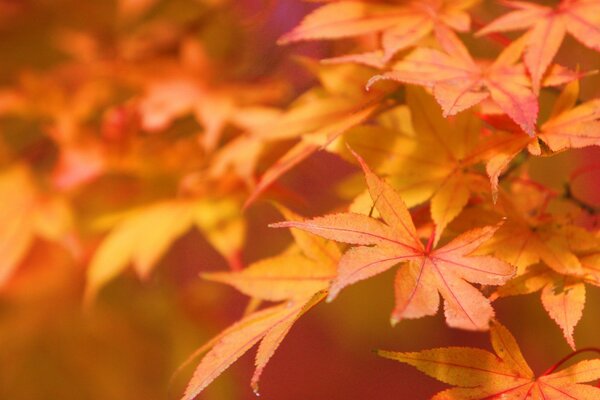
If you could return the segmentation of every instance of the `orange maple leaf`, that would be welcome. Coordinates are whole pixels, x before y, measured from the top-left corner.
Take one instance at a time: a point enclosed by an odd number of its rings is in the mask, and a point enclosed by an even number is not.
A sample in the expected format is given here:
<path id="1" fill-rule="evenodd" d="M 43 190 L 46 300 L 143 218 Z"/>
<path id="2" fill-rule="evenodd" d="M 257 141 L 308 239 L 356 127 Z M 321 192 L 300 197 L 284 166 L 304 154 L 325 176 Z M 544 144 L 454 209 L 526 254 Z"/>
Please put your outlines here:
<path id="1" fill-rule="evenodd" d="M 523 179 L 523 181 L 516 180 L 510 187 L 510 193 L 501 192 L 500 205 L 509 219 L 498 231 L 495 236 L 480 249 L 483 253 L 492 252 L 497 257 L 517 266 L 517 276 L 506 283 L 490 296 L 491 301 L 501 297 L 533 293 L 541 290 L 542 303 L 549 316 L 559 325 L 565 338 L 571 347 L 575 349 L 574 329 L 581 318 L 585 304 L 586 283 L 600 285 L 598 249 L 600 245 L 600 239 L 592 232 L 573 224 L 573 211 L 567 211 L 572 207 L 567 199 L 556 198 L 556 194 L 537 186 L 534 182 Z M 544 211 L 551 206 L 555 211 L 551 214 Z"/>
<path id="2" fill-rule="evenodd" d="M 489 158 L 487 146 L 483 152 L 476 148 L 483 142 L 489 142 L 481 134 L 481 125 L 474 113 L 469 110 L 453 118 L 443 118 L 435 101 L 424 89 L 417 87 L 407 87 L 405 93 L 406 106 L 401 106 L 379 116 L 380 127 L 364 126 L 345 133 L 343 139 L 355 150 L 360 153 L 379 175 L 389 176 L 391 184 L 398 190 L 408 208 L 430 200 L 431 217 L 436 226 L 434 245 L 438 242 L 450 222 L 456 218 L 468 203 L 474 193 L 483 193 L 487 192 L 485 179 L 477 168 L 480 162 Z M 355 160 L 346 147 L 340 143 L 337 150 L 342 156 L 351 162 Z M 364 200 L 369 196 L 365 193 Z M 394 125 L 388 122 L 394 120 Z"/>
<path id="3" fill-rule="evenodd" d="M 554 8 L 524 1 L 505 1 L 501 2 L 516 10 L 502 16 L 489 24 L 477 33 L 481 35 L 497 32 L 519 30 L 528 28 L 527 47 L 524 58 L 525 65 L 531 74 L 534 92 L 538 91 L 544 75 L 555 56 L 567 32 L 587 47 L 600 51 L 600 0 L 563 0 Z"/>
<path id="4" fill-rule="evenodd" d="M 439 348 L 415 352 L 403 352 L 377 351 L 380 356 L 402 362 L 414 366 L 422 372 L 441 381 L 458 387 L 445 390 L 433 396 L 431 400 L 458 400 L 529 399 L 533 400 L 566 399 L 591 400 L 600 398 L 600 388 L 581 384 L 600 378 L 600 359 L 584 360 L 555 373 L 556 368 L 575 353 L 564 359 L 538 377 L 536 377 L 524 358 L 516 341 L 507 328 L 495 322 L 490 329 L 491 344 L 496 354 L 481 349 L 458 347 Z"/>
<path id="5" fill-rule="evenodd" d="M 516 41 L 506 48 L 492 64 L 477 62 L 473 59 L 462 42 L 454 36 L 448 35 L 441 43 L 443 51 L 431 48 L 418 48 L 402 60 L 393 65 L 391 72 L 375 76 L 367 83 L 368 88 L 381 79 L 389 79 L 405 83 L 419 85 L 431 88 L 436 99 L 441 106 L 445 117 L 467 109 L 490 97 L 495 104 L 531 136 L 534 134 L 538 111 L 537 97 L 531 89 L 529 79 L 522 64 L 517 64 L 524 41 Z"/>
<path id="6" fill-rule="evenodd" d="M 256 369 L 251 381 L 252 388 L 257 394 L 259 379 L 266 365 L 282 341 L 298 318 L 312 307 L 322 300 L 331 281 L 335 276 L 335 269 L 341 253 L 335 244 L 298 230 L 291 230 L 296 244 L 277 256 L 261 260 L 238 272 L 219 272 L 202 275 L 207 279 L 228 284 L 258 300 L 275 301 L 283 301 L 283 303 L 252 313 L 230 327 L 196 351 L 182 366 L 186 365 L 198 355 L 208 351 L 196 369 L 183 398 L 187 400 L 192 399 L 198 394 L 230 365 L 253 346 L 260 341 L 256 357 Z M 298 220 L 301 217 L 282 207 L 278 208 L 287 219 Z"/>
<path id="7" fill-rule="evenodd" d="M 405 318 L 418 318 L 436 313 L 439 306 L 438 291 L 445 300 L 445 315 L 449 326 L 473 330 L 485 330 L 494 313 L 489 301 L 476 289 L 465 281 L 494 285 L 505 283 L 514 273 L 514 267 L 494 257 L 469 255 L 494 234 L 498 226 L 489 226 L 471 230 L 459 236 L 441 248 L 433 249 L 433 235 L 426 247 L 419 239 L 409 211 L 400 196 L 387 184 L 374 175 L 361 158 L 356 155 L 363 168 L 372 200 L 385 223 L 365 215 L 351 213 L 333 214 L 301 222 L 289 221 L 269 225 L 273 227 L 295 227 L 329 239 L 361 246 L 351 248 L 340 260 L 337 278 L 333 281 L 329 294 L 329 300 L 333 299 L 341 289 L 351 284 L 378 274 L 401 262 L 409 263 L 398 270 L 395 286 L 396 304 L 391 319 L 393 325 Z"/>
<path id="8" fill-rule="evenodd" d="M 512 159 L 524 149 L 527 148 L 530 154 L 538 156 L 542 154 L 542 150 L 540 146 L 540 140 L 547 145 L 548 149 L 553 152 L 559 152 L 571 148 L 581 148 L 600 144 L 600 99 L 591 100 L 576 106 L 579 93 L 579 81 L 575 80 L 566 86 L 555 103 L 550 117 L 540 127 L 535 137 L 528 137 L 518 133 L 506 134 L 497 134 L 495 139 L 484 145 L 489 147 L 487 158 L 486 170 L 491 182 L 494 199 L 497 193 L 499 177 L 510 163 Z M 485 148 L 481 148 L 477 151 L 486 152 Z"/>
<path id="9" fill-rule="evenodd" d="M 231 326 L 196 351 L 192 357 L 208 351 L 197 367 L 192 377 L 181 400 L 192 400 L 226 369 L 241 356 L 256 344 L 260 342 L 256 357 L 256 369 L 251 381 L 254 391 L 258 394 L 258 380 L 264 368 L 285 336 L 299 317 L 324 298 L 324 294 L 319 294 L 307 299 L 287 302 L 252 313 Z"/>
<path id="10" fill-rule="evenodd" d="M 412 46 L 435 31 L 436 36 L 446 34 L 450 28 L 462 32 L 468 31 L 470 27 L 470 16 L 465 10 L 472 6 L 477 0 L 446 1 L 442 0 L 414 0 L 400 6 L 395 6 L 382 3 L 376 3 L 356 1 L 339 1 L 322 6 L 309 15 L 292 31 L 286 34 L 279 40 L 280 44 L 309 40 L 345 38 L 380 32 L 382 51 L 381 58 L 383 62 L 390 60 L 398 51 Z"/>

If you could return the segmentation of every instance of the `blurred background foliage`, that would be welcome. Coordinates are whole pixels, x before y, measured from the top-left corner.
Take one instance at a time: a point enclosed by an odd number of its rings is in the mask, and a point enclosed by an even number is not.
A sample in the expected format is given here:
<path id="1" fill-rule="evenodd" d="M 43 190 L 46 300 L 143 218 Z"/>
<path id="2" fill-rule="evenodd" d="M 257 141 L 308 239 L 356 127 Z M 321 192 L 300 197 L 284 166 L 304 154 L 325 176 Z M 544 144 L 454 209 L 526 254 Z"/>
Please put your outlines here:
<path id="1" fill-rule="evenodd" d="M 296 24 L 315 5 L 292 0 L 89 0 L 0 0 L 0 163 L 6 183 L 0 186 L 0 205 L 3 224 L 0 305 L 0 398 L 13 400 L 70 399 L 152 400 L 179 397 L 193 370 L 188 368 L 171 380 L 174 371 L 194 349 L 240 317 L 248 300 L 230 288 L 200 280 L 197 273 L 242 265 L 281 250 L 291 240 L 288 233 L 270 231 L 265 225 L 280 218 L 269 204 L 259 203 L 244 213 L 245 238 L 234 239 L 241 246 L 215 245 L 209 234 L 190 225 L 158 259 L 154 270 L 142 279 L 130 270 L 108 282 L 91 304 L 84 304 L 87 267 L 104 234 L 100 218 L 174 197 L 227 199 L 240 207 L 248 194 L 248 181 L 255 173 L 237 169 L 230 161 L 222 171 L 211 170 L 228 142 L 241 131 L 252 129 L 255 107 L 283 107 L 313 82 L 312 76 L 293 58 L 300 55 L 320 57 L 349 44 L 304 44 L 284 48 L 276 46 L 276 39 Z M 322 304 L 297 323 L 264 374 L 261 396 L 268 399 L 368 399 L 425 398 L 443 386 L 408 367 L 377 358 L 370 350 L 377 348 L 412 350 L 449 345 L 488 347 L 487 334 L 447 329 L 442 316 L 403 323 L 391 329 L 387 318 L 393 302 L 389 272 L 344 292 L 334 304 Z M 513 331 L 533 369 L 542 371 L 570 350 L 534 295 L 499 300 L 495 305 L 500 319 Z M 291 200 L 299 211 L 313 215 L 331 210 L 336 203 L 335 183 L 357 169 L 329 154 L 318 154 L 281 179 L 280 195 Z M 572 189 L 589 203 L 600 205 L 599 169 L 580 169 L 600 160 L 598 149 L 567 152 L 553 158 L 536 160 L 531 172 L 535 179 L 552 186 L 577 169 L 583 171 Z M 201 399 L 254 399 L 248 384 L 254 360 L 247 354 L 203 393 Z M 576 331 L 578 346 L 598 344 L 600 292 L 591 286 L 584 315 Z M 557 61 L 584 70 L 600 68 L 599 56 L 568 38 Z M 271 145 L 256 162 L 258 171 L 283 152 L 279 145 Z M 486 1 L 475 10 L 476 20 L 489 21 L 499 8 Z M 581 89 L 583 99 L 600 96 L 600 80 L 596 75 Z M 474 55 L 491 56 L 490 46 L 468 41 Z M 20 208 L 29 205 L 50 219 L 45 223 Z M 548 113 L 553 95 L 541 99 L 542 114 Z M 5 178 L 13 168 L 22 169 L 24 178 Z M 16 215 L 28 218 L 14 221 Z"/>

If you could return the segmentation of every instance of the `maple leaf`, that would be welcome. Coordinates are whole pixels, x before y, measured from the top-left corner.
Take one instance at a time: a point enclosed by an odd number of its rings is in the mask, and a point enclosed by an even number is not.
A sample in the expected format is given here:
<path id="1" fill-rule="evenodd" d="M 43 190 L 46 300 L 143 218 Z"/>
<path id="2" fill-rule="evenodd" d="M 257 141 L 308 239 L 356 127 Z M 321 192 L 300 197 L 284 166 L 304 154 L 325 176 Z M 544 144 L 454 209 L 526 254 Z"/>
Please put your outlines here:
<path id="1" fill-rule="evenodd" d="M 289 221 L 273 224 L 269 226 L 299 228 L 328 239 L 360 246 L 349 249 L 340 260 L 337 277 L 333 282 L 327 299 L 332 300 L 344 287 L 382 272 L 399 263 L 409 262 L 398 270 L 395 287 L 396 293 L 396 304 L 390 321 L 394 324 L 405 318 L 418 318 L 436 313 L 439 306 L 439 292 L 445 300 L 445 315 L 449 326 L 473 330 L 485 330 L 494 313 L 490 303 L 481 293 L 466 281 L 484 284 L 502 284 L 514 274 L 514 267 L 493 257 L 468 255 L 493 236 L 497 226 L 487 226 L 466 232 L 440 248 L 433 249 L 433 237 L 425 247 L 418 237 L 410 214 L 403 201 L 393 188 L 373 174 L 361 158 L 357 155 L 365 174 L 370 194 L 375 206 L 385 223 L 364 215 L 349 213 L 333 214 L 301 222 Z"/>
<path id="2" fill-rule="evenodd" d="M 491 296 L 492 300 L 502 297 L 533 293 L 541 290 L 542 304 L 549 315 L 562 329 L 565 338 L 571 347 L 575 349 L 574 330 L 583 313 L 585 302 L 585 283 L 598 285 L 597 259 L 593 256 L 600 246 L 600 241 L 594 233 L 568 222 L 570 218 L 565 218 L 543 212 L 550 205 L 559 210 L 569 209 L 567 204 L 556 199 L 557 204 L 552 204 L 548 192 L 529 184 L 516 181 L 512 186 L 511 194 L 501 196 L 501 205 L 509 219 L 498 231 L 494 237 L 481 248 L 482 253 L 492 252 L 497 257 L 517 266 L 517 276 L 506 283 Z"/>
<path id="3" fill-rule="evenodd" d="M 541 302 L 548 315 L 561 327 L 564 336 L 571 348 L 575 349 L 574 331 L 576 326 L 583 314 L 585 304 L 586 290 L 585 283 L 600 285 L 598 278 L 598 267 L 597 260 L 592 266 L 592 260 L 583 263 L 581 274 L 565 275 L 559 274 L 543 265 L 536 265 L 530 268 L 523 274 L 506 283 L 503 287 L 491 295 L 492 300 L 509 296 L 528 294 L 541 291 Z"/>
<path id="4" fill-rule="evenodd" d="M 436 99 L 442 108 L 444 117 L 456 114 L 481 102 L 489 97 L 497 106 L 513 120 L 530 136 L 534 136 L 538 112 L 537 98 L 530 86 L 530 81 L 522 64 L 516 64 L 525 43 L 524 38 L 515 41 L 503 51 L 493 63 L 477 62 L 472 58 L 467 49 L 458 38 L 450 35 L 440 42 L 444 51 L 431 48 L 418 48 L 403 59 L 392 66 L 392 71 L 372 77 L 367 85 L 369 89 L 375 82 L 386 79 L 423 86 L 431 89 Z"/>
<path id="5" fill-rule="evenodd" d="M 520 1 L 503 1 L 502 3 L 516 10 L 502 16 L 480 30 L 479 35 L 498 32 L 528 29 L 527 48 L 524 58 L 525 64 L 531 75 L 534 89 L 537 94 L 544 75 L 555 56 L 567 32 L 574 36 L 580 42 L 590 48 L 600 52 L 600 0 L 563 0 L 554 8 L 533 3 Z"/>
<path id="6" fill-rule="evenodd" d="M 183 396 L 182 400 L 192 400 L 200 393 L 229 366 L 256 344 L 260 342 L 256 357 L 256 368 L 251 383 L 255 392 L 258 393 L 258 381 L 264 368 L 285 336 L 299 317 L 324 298 L 324 294 L 318 294 L 310 298 L 287 302 L 252 313 L 231 326 L 210 341 L 195 352 L 194 356 L 208 351 L 195 370 Z"/>
<path id="7" fill-rule="evenodd" d="M 382 50 L 381 59 L 383 63 L 387 62 L 400 50 L 413 46 L 433 32 L 437 35 L 448 35 L 450 28 L 462 32 L 468 31 L 470 27 L 470 17 L 465 10 L 469 8 L 478 1 L 469 0 L 453 1 L 431 0 L 415 0 L 399 6 L 395 6 L 379 3 L 352 1 L 341 1 L 328 4 L 317 9 L 310 14 L 292 31 L 281 37 L 278 43 L 283 44 L 306 40 L 335 39 L 351 37 L 380 32 Z"/>
<path id="8" fill-rule="evenodd" d="M 486 183 L 476 166 L 490 156 L 485 152 L 494 147 L 490 145 L 481 150 L 481 144 L 490 141 L 482 139 L 480 119 L 471 111 L 467 111 L 451 119 L 443 118 L 434 99 L 419 87 L 407 87 L 406 92 L 406 106 L 400 106 L 378 117 L 379 127 L 365 126 L 348 131 L 339 141 L 336 151 L 349 160 L 355 160 L 342 143 L 342 139 L 362 155 L 379 173 L 390 177 L 390 181 L 400 194 L 409 208 L 430 199 L 431 216 L 436 228 L 434 244 L 438 242 L 450 222 L 455 219 L 467 204 L 473 193 L 487 193 Z"/>
<path id="9" fill-rule="evenodd" d="M 424 373 L 445 383 L 459 387 L 442 391 L 433 396 L 431 400 L 439 400 L 528 399 L 536 400 L 566 398 L 582 400 L 592 400 L 600 397 L 600 388 L 582 384 L 600 378 L 600 359 L 584 360 L 562 370 L 555 372 L 555 366 L 537 378 L 525 360 L 515 339 L 507 328 L 496 322 L 490 328 L 491 344 L 496 354 L 481 349 L 460 347 L 439 348 L 415 352 L 377 351 L 380 356 L 411 365 Z"/>
<path id="10" fill-rule="evenodd" d="M 245 294 L 262 300 L 273 301 L 281 301 L 306 297 L 328 288 L 330 281 L 335 278 L 337 264 L 341 255 L 337 246 L 333 243 L 298 230 L 292 230 L 296 245 L 279 255 L 258 261 L 240 271 L 207 273 L 201 276 L 206 279 L 228 284 Z M 288 220 L 302 220 L 299 216 L 281 206 L 277 207 Z"/>
<path id="11" fill-rule="evenodd" d="M 258 382 L 264 368 L 271 357 L 296 320 L 305 312 L 324 298 L 331 280 L 335 277 L 336 267 L 341 253 L 335 244 L 298 230 L 291 230 L 296 244 L 277 256 L 258 261 L 239 272 L 220 272 L 204 274 L 203 278 L 228 284 L 244 293 L 257 299 L 271 301 L 285 301 L 282 304 L 252 313 L 226 330 L 195 352 L 194 356 L 211 349 L 202 360 L 196 370 L 183 398 L 192 399 L 199 393 L 226 368 L 255 344 L 261 341 L 256 358 L 256 369 L 251 381 L 254 392 L 258 394 Z M 300 220 L 299 216 L 281 206 L 277 207 L 287 219 Z"/>
<path id="12" fill-rule="evenodd" d="M 600 144 L 600 100 L 596 99 L 576 105 L 579 92 L 579 79 L 567 84 L 557 99 L 549 118 L 542 124 L 534 137 L 529 137 L 516 132 L 505 133 L 501 132 L 495 132 L 495 138 L 482 145 L 476 151 L 484 154 L 483 158 L 487 158 L 486 170 L 491 182 L 494 199 L 497 195 L 499 177 L 515 157 L 525 149 L 531 154 L 538 156 L 542 154 L 541 141 L 546 145 L 548 150 L 552 152 L 560 152 L 568 149 L 581 148 Z"/>
<path id="13" fill-rule="evenodd" d="M 230 199 L 217 200 L 203 199 L 194 201 L 182 200 L 165 201 L 139 208 L 120 215 L 109 216 L 98 222 L 99 225 L 116 225 L 112 231 L 106 236 L 94 254 L 87 271 L 86 302 L 93 300 L 100 288 L 123 271 L 131 263 L 140 278 L 146 278 L 155 265 L 166 252 L 173 242 L 194 226 L 198 227 L 212 245 L 232 263 L 243 242 L 245 234 L 245 224 L 241 218 L 237 202 Z"/>

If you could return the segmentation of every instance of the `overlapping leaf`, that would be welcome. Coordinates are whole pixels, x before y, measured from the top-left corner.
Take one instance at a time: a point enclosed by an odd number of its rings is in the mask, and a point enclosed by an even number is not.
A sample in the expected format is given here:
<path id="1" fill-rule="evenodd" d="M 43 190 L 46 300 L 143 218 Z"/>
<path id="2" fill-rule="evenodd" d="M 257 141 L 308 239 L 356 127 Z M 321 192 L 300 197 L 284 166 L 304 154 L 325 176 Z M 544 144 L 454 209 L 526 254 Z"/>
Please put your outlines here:
<path id="1" fill-rule="evenodd" d="M 495 322 L 490 329 L 491 343 L 496 354 L 481 349 L 458 347 L 439 348 L 417 352 L 403 352 L 379 351 L 378 354 L 384 357 L 414 366 L 422 372 L 445 383 L 456 386 L 438 393 L 431 400 L 438 400 L 529 399 L 533 400 L 560 399 L 594 400 L 600 396 L 600 388 L 583 384 L 600 378 L 600 359 L 584 360 L 556 372 L 552 369 L 536 378 L 525 360 L 515 339 L 507 328 Z"/>
<path id="2" fill-rule="evenodd" d="M 582 315 L 585 303 L 585 283 L 598 285 L 597 259 L 595 255 L 600 247 L 600 240 L 591 232 L 575 225 L 567 225 L 560 216 L 548 214 L 544 210 L 552 199 L 548 197 L 548 193 L 541 191 L 532 184 L 515 182 L 510 196 L 529 200 L 525 203 L 512 200 L 507 196 L 501 196 L 501 204 L 506 207 L 509 220 L 484 247 L 484 251 L 492 251 L 498 257 L 518 267 L 517 276 L 496 291 L 491 298 L 525 294 L 541 291 L 542 304 L 552 319 L 560 326 L 567 341 L 575 349 L 574 330 Z M 568 209 L 568 204 L 560 201 L 558 209 Z"/>
<path id="3" fill-rule="evenodd" d="M 187 400 L 193 399 L 199 393 L 238 358 L 260 341 L 256 357 L 256 369 L 251 381 L 254 391 L 258 394 L 258 382 L 264 368 L 297 319 L 309 309 L 323 299 L 331 281 L 335 276 L 336 266 L 340 256 L 339 249 L 332 243 L 300 231 L 292 230 L 296 245 L 278 256 L 259 261 L 238 272 L 223 272 L 204 274 L 205 279 L 226 283 L 255 298 L 270 301 L 284 301 L 284 303 L 252 313 L 227 329 L 197 351 L 196 354 L 208 351 L 196 369 L 183 398 Z M 300 219 L 297 215 L 281 207 L 282 212 L 288 219 Z"/>
<path id="4" fill-rule="evenodd" d="M 449 119 L 443 118 L 433 98 L 420 88 L 408 87 L 406 91 L 406 107 L 402 106 L 380 115 L 378 127 L 367 126 L 349 131 L 343 138 L 354 149 L 362 154 L 369 163 L 375 167 L 378 173 L 388 176 L 409 208 L 429 200 L 432 220 L 436 225 L 435 244 L 440 239 L 447 225 L 456 218 L 467 204 L 473 193 L 487 195 L 488 191 L 485 179 L 477 169 L 478 164 L 490 157 L 489 153 L 504 145 L 494 138 L 482 137 L 480 119 L 470 110 Z M 338 145 L 338 151 L 348 159 L 352 159 L 343 145 Z"/>
<path id="5" fill-rule="evenodd" d="M 313 298 L 294 301 L 282 304 L 258 311 L 249 315 L 233 325 L 209 342 L 209 346 L 204 346 L 199 350 L 208 351 L 196 369 L 182 399 L 187 400 L 193 399 L 234 362 L 257 343 L 261 341 L 256 358 L 256 369 L 252 379 L 252 385 L 255 391 L 258 392 L 258 381 L 265 366 L 277 348 L 296 320 L 305 312 L 321 300 L 325 295 L 318 295 Z"/>
<path id="6" fill-rule="evenodd" d="M 563 0 L 554 8 L 530 2 L 518 1 L 504 1 L 502 3 L 516 10 L 500 17 L 479 31 L 480 34 L 528 29 L 527 44 L 524 60 L 532 78 L 534 90 L 537 94 L 542 80 L 557 52 L 567 32 L 574 36 L 580 42 L 590 48 L 600 52 L 600 2 L 596 0 Z"/>
<path id="7" fill-rule="evenodd" d="M 330 288 L 329 299 L 333 299 L 344 287 L 382 272 L 399 263 L 409 263 L 399 269 L 396 282 L 396 304 L 391 321 L 395 323 L 405 318 L 418 318 L 436 313 L 439 305 L 439 292 L 444 299 L 446 320 L 450 326 L 474 330 L 485 330 L 494 313 L 489 301 L 476 289 L 466 282 L 496 285 L 504 283 L 514 274 L 513 267 L 495 258 L 486 256 L 468 256 L 492 236 L 498 227 L 490 226 L 469 230 L 441 248 L 433 249 L 433 239 L 426 246 L 420 241 L 409 212 L 399 195 L 386 183 L 373 174 L 362 159 L 358 158 L 362 165 L 373 202 L 384 222 L 364 215 L 349 213 L 333 214 L 301 222 L 289 221 L 271 225 L 275 227 L 286 227 L 299 228 L 328 239 L 357 245 L 346 252 L 340 261 L 338 275 Z"/>
<path id="8" fill-rule="evenodd" d="M 440 42 L 444 51 L 431 48 L 418 48 L 402 60 L 393 65 L 392 71 L 372 78 L 369 86 L 382 79 L 389 79 L 405 83 L 423 86 L 431 89 L 436 99 L 442 108 L 444 116 L 454 115 L 481 102 L 489 97 L 497 106 L 513 120 L 530 136 L 534 136 L 538 112 L 538 103 L 523 65 L 517 62 L 525 43 L 524 38 L 517 40 L 504 50 L 493 63 L 475 62 L 462 42 L 454 36 L 448 36 Z M 559 78 L 558 82 L 565 82 Z"/>
<path id="9" fill-rule="evenodd" d="M 571 148 L 580 148 L 595 145 L 600 145 L 600 99 L 591 100 L 576 106 L 579 93 L 579 81 L 576 80 L 567 85 L 557 100 L 550 116 L 547 121 L 542 124 L 536 136 L 532 138 L 517 133 L 503 134 L 497 139 L 501 146 L 496 146 L 486 151 L 488 159 L 486 169 L 492 184 L 492 191 L 496 194 L 499 177 L 514 157 L 526 148 L 532 155 L 540 155 L 542 151 L 539 143 L 539 139 L 553 152 L 559 152 Z"/>
<path id="10" fill-rule="evenodd" d="M 282 37 L 279 43 L 288 43 L 306 40 L 335 39 L 358 36 L 373 33 L 381 33 L 382 61 L 386 61 L 399 51 L 412 46 L 435 31 L 436 35 L 446 35 L 451 34 L 449 28 L 462 32 L 468 31 L 470 27 L 470 17 L 466 10 L 472 6 L 477 0 L 448 1 L 444 0 L 414 0 L 401 5 L 356 1 L 338 1 L 322 6 L 309 15 L 292 31 Z"/>

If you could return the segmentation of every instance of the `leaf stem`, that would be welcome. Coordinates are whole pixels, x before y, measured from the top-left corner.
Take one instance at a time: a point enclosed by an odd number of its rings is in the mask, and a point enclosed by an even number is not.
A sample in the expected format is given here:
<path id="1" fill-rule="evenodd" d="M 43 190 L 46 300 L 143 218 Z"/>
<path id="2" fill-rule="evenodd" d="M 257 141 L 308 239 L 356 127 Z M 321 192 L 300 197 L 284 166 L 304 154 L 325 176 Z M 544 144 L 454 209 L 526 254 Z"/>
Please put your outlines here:
<path id="1" fill-rule="evenodd" d="M 434 225 L 428 241 L 426 247 L 426 252 L 428 255 L 431 251 L 434 241 L 436 233 L 436 226 Z"/>
<path id="2" fill-rule="evenodd" d="M 585 352 L 593 352 L 599 354 L 600 354 L 600 348 L 590 347 L 586 348 L 583 348 L 579 350 L 573 352 L 564 357 L 557 362 L 553 365 L 540 376 L 545 376 L 550 374 L 552 373 L 563 364 L 575 356 Z"/>

